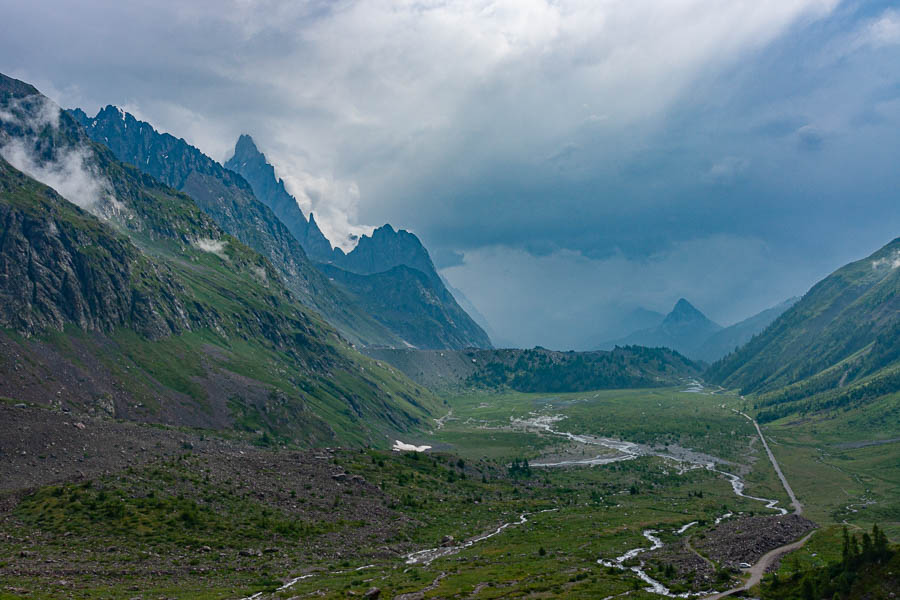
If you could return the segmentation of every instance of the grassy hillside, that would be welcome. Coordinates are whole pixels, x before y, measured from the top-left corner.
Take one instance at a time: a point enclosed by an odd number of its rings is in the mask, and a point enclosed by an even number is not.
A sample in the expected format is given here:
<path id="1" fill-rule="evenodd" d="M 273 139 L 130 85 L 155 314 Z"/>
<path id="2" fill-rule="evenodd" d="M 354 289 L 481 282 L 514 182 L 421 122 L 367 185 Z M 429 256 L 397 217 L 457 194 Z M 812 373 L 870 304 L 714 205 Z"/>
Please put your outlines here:
<path id="1" fill-rule="evenodd" d="M 712 366 L 705 375 L 710 379 L 727 387 L 741 388 L 743 392 L 770 392 L 818 375 L 817 390 L 860 380 L 896 362 L 900 356 L 900 237 L 867 258 L 846 265 L 817 284 L 796 304 L 747 344 Z"/>
<path id="2" fill-rule="evenodd" d="M 28 166 L 45 177 L 74 160 L 81 161 L 75 172 L 97 180 L 87 212 L 3 162 L 0 172 L 0 209 L 3 213 L 0 253 L 0 291 L 4 295 L 0 395 L 76 410 L 171 424 L 244 430 L 266 444 L 274 439 L 305 444 L 341 442 L 386 444 L 383 434 L 416 426 L 434 408 L 436 400 L 427 392 L 352 350 L 332 328 L 297 302 L 267 260 L 220 229 L 190 198 L 117 161 L 106 148 L 87 139 L 75 122 L 26 84 L 5 78 L 0 83 L 0 106 L 15 118 L 0 122 L 0 146 L 16 145 L 30 159 Z"/>
<path id="3" fill-rule="evenodd" d="M 300 302 L 317 311 L 349 340 L 358 344 L 399 346 L 403 344 L 396 335 L 372 319 L 359 305 L 329 282 L 309 261 L 300 243 L 269 207 L 256 198 L 249 184 L 238 174 L 227 169 L 181 139 L 155 131 L 151 125 L 109 105 L 91 119 L 81 110 L 69 111 L 91 139 L 110 148 L 119 160 L 133 165 L 164 183 L 188 194 L 201 210 L 212 218 L 218 226 L 267 258 L 279 273 L 286 286 Z"/>

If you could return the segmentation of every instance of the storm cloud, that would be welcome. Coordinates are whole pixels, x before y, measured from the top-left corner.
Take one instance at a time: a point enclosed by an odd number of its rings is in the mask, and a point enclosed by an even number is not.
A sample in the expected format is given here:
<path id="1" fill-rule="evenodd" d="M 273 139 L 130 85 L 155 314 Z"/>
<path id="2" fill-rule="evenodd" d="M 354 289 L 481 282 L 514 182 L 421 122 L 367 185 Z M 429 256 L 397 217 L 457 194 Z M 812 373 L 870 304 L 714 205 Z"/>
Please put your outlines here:
<path id="1" fill-rule="evenodd" d="M 890 2 L 840 2 L 836 0 L 687 0 L 667 2 L 517 0 L 441 2 L 83 2 L 76 12 L 63 2 L 26 3 L 0 0 L 9 28 L 0 41 L 0 71 L 31 81 L 63 106 L 97 107 L 115 103 L 223 161 L 240 133 L 251 133 L 301 203 L 337 245 L 386 221 L 420 234 L 447 279 L 473 301 L 506 344 L 583 348 L 635 305 L 665 311 L 682 295 L 726 325 L 800 292 L 837 266 L 880 247 L 900 232 L 898 157 L 900 153 L 900 16 Z"/>

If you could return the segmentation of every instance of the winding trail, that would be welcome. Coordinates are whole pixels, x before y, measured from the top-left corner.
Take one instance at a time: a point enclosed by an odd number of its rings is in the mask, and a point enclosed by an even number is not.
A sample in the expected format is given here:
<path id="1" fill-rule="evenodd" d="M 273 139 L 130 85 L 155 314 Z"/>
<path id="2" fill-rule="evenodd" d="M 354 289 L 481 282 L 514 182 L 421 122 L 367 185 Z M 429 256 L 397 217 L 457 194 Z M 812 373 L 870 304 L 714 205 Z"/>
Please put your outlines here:
<path id="1" fill-rule="evenodd" d="M 714 594 L 703 599 L 705 600 L 715 600 L 733 595 L 740 592 L 744 592 L 759 584 L 766 572 L 773 563 L 783 555 L 800 548 L 806 543 L 815 532 L 813 530 L 797 541 L 778 547 L 766 553 L 750 568 L 743 571 L 750 575 L 749 579 L 739 586 L 726 591 Z M 730 409 L 745 417 L 754 425 L 771 463 L 783 486 L 790 499 L 796 515 L 801 515 L 803 511 L 803 506 L 795 495 L 772 452 L 757 422 L 747 414 L 735 409 Z"/>
<path id="2" fill-rule="evenodd" d="M 791 504 L 794 508 L 794 513 L 801 516 L 803 512 L 803 506 L 799 501 L 783 473 L 762 432 L 757 422 L 747 414 L 737 410 L 733 409 L 736 413 L 741 415 L 748 419 L 754 426 L 765 449 L 770 461 L 791 501 Z"/>
<path id="3" fill-rule="evenodd" d="M 720 593 L 705 597 L 703 600 L 715 600 L 733 595 L 739 592 L 747 591 L 754 586 L 760 583 L 767 570 L 778 558 L 787 553 L 801 548 L 815 532 L 815 529 L 800 539 L 791 543 L 772 550 L 761 557 L 750 569 L 746 569 L 745 572 L 750 574 L 750 578 L 742 585 Z"/>

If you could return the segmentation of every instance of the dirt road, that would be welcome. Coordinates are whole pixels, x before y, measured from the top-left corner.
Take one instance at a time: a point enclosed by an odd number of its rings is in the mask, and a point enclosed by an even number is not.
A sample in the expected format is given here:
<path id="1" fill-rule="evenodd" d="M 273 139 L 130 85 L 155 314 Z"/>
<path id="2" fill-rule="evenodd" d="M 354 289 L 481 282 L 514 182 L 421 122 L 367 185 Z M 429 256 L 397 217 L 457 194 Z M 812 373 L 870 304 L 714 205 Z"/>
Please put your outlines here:
<path id="1" fill-rule="evenodd" d="M 802 547 L 815 531 L 812 531 L 797 541 L 779 547 L 770 551 L 764 555 L 750 568 L 743 571 L 751 577 L 740 586 L 729 590 L 705 597 L 704 600 L 715 600 L 726 597 L 741 591 L 746 591 L 759 583 L 769 567 L 781 556 Z M 757 422 L 750 416 L 740 411 L 732 409 L 737 413 L 742 415 L 753 423 L 765 449 L 770 461 L 791 501 L 795 514 L 802 515 L 803 507 L 797 498 L 783 473 L 768 444 Z"/>
<path id="2" fill-rule="evenodd" d="M 801 539 L 770 551 L 761 557 L 750 569 L 743 571 L 750 574 L 750 578 L 742 585 L 732 589 L 709 596 L 705 597 L 704 600 L 715 600 L 726 597 L 741 591 L 746 591 L 760 583 L 768 568 L 777 559 L 783 555 L 794 550 L 801 548 L 816 531 L 812 531 L 807 534 Z"/>
<path id="3" fill-rule="evenodd" d="M 803 507 L 797 498 L 783 473 L 768 444 L 757 422 L 750 416 L 740 411 L 734 411 L 751 421 L 754 426 L 765 449 L 770 461 L 791 501 L 795 514 L 801 515 L 803 511 Z"/>

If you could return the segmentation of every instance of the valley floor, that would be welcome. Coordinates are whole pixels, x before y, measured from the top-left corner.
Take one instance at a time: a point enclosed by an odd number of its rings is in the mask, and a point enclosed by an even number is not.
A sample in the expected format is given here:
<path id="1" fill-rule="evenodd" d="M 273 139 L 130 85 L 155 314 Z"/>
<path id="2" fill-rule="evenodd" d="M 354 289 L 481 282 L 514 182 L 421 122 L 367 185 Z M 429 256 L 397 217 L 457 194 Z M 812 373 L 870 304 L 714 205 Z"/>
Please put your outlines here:
<path id="1" fill-rule="evenodd" d="M 873 516 L 896 533 L 895 496 L 897 444 L 859 444 L 847 438 L 823 456 L 802 429 L 774 423 L 762 430 L 805 510 L 804 517 L 786 513 L 790 502 L 750 420 L 734 411 L 744 408 L 741 397 L 691 387 L 564 394 L 475 393 L 448 398 L 452 411 L 406 443 L 434 447 L 423 453 L 366 449 L 300 450 L 260 448 L 194 431 L 85 419 L 31 407 L 0 404 L 0 579 L 0 598 L 269 598 L 366 596 L 387 598 L 614 597 L 705 596 L 742 585 L 742 563 L 753 564 L 769 551 L 804 537 L 818 525 L 807 544 L 775 565 L 783 576 L 820 564 L 840 553 L 840 522 L 863 528 Z M 834 495 L 816 489 L 846 488 L 847 498 L 858 492 L 841 478 L 863 487 L 869 508 L 838 506 Z M 831 478 L 836 456 L 844 457 L 840 478 Z"/>

